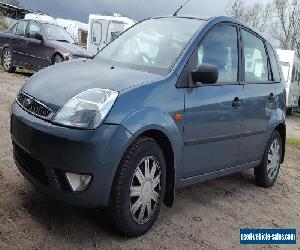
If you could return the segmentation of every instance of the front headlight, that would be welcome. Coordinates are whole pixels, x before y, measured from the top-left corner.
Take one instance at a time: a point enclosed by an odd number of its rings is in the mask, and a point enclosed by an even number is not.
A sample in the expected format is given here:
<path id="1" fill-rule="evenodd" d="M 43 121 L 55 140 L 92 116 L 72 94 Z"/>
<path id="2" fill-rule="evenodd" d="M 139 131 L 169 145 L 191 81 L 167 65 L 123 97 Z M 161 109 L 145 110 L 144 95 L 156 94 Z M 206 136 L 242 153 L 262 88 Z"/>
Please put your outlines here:
<path id="1" fill-rule="evenodd" d="M 105 118 L 111 109 L 118 95 L 118 92 L 112 90 L 104 89 L 90 89 L 79 94 L 74 97 L 66 103 L 56 115 L 53 119 L 53 122 L 59 124 L 67 126 L 88 129 L 94 129 L 98 127 Z"/>

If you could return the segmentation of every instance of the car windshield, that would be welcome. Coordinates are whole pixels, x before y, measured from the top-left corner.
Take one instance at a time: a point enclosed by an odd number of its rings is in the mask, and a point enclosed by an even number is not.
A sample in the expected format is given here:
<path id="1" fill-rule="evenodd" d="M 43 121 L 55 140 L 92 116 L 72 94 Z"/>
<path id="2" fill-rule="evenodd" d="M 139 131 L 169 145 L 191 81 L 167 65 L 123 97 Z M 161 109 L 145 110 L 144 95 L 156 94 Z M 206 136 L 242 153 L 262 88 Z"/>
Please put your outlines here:
<path id="1" fill-rule="evenodd" d="M 75 43 L 75 41 L 73 39 L 65 29 L 61 27 L 54 24 L 49 24 L 43 23 L 45 24 L 42 24 L 44 32 L 45 32 L 47 39 L 51 40 L 55 40 L 63 42 L 71 43 Z"/>
<path id="2" fill-rule="evenodd" d="M 169 17 L 171 18 L 163 18 L 151 19 L 141 22 L 130 29 L 117 38 L 103 49 L 95 58 L 95 60 L 103 61 L 107 61 L 113 65 L 118 64 L 135 69 L 163 75 L 169 73 L 171 69 L 177 61 L 186 46 L 203 24 L 204 21 L 196 19 Z"/>

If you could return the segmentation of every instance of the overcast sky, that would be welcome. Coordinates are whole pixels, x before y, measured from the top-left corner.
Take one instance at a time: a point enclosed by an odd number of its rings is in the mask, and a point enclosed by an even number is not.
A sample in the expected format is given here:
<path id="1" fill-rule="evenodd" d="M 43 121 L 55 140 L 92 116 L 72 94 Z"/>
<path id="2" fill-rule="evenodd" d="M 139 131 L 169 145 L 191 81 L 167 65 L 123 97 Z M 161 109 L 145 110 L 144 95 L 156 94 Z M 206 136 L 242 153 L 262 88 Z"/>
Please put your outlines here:
<path id="1" fill-rule="evenodd" d="M 87 22 L 89 14 L 120 13 L 136 20 L 140 20 L 151 16 L 168 15 L 172 14 L 185 0 L 42 0 L 19 0 L 20 4 L 24 7 L 37 10 L 40 10 L 49 14 L 55 17 L 69 18 L 85 22 Z M 225 11 L 226 2 L 221 0 L 190 0 L 190 2 L 183 11 L 186 12 L 191 12 L 192 9 L 201 16 L 224 15 Z"/>
<path id="2" fill-rule="evenodd" d="M 97 14 L 120 13 L 135 20 L 140 20 L 151 16 L 168 15 L 172 14 L 179 6 L 185 2 L 185 0 L 19 0 L 21 6 L 27 8 L 35 10 L 39 10 L 55 17 L 67 18 L 77 20 L 84 22 L 88 22 L 88 18 L 89 14 Z M 194 14 L 206 17 L 227 14 L 225 12 L 227 0 L 190 0 L 189 5 L 188 3 L 181 13 L 188 14 Z M 246 2 L 253 2 L 250 0 L 246 0 Z"/>

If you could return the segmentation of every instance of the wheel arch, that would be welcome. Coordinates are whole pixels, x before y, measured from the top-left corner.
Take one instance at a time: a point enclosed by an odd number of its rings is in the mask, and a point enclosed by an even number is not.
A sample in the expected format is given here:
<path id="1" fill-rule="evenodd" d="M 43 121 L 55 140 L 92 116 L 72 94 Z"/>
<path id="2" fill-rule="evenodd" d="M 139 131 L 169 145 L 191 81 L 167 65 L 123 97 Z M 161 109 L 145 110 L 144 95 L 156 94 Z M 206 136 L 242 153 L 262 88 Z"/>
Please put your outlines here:
<path id="1" fill-rule="evenodd" d="M 133 135 L 133 139 L 144 135 L 148 136 L 152 138 L 159 144 L 163 151 L 166 158 L 167 172 L 167 180 L 166 193 L 165 197 L 164 202 L 168 207 L 172 206 L 174 200 L 175 190 L 176 185 L 178 181 L 178 175 L 181 169 L 181 162 L 183 145 L 182 130 L 183 128 L 181 123 L 177 124 L 175 120 L 170 113 L 165 112 L 157 108 L 145 108 L 131 114 L 124 119 L 121 123 L 122 127 L 123 126 Z M 132 143 L 131 141 L 129 145 Z"/>
<path id="2" fill-rule="evenodd" d="M 174 153 L 172 145 L 167 135 L 163 132 L 159 130 L 155 129 L 151 129 L 145 131 L 138 136 L 139 137 L 145 136 L 151 138 L 156 141 L 156 142 L 160 147 L 163 152 L 165 160 L 166 166 L 166 190 L 164 200 L 165 205 L 169 207 L 173 205 L 175 194 L 175 172 L 174 157 Z"/>
<path id="3" fill-rule="evenodd" d="M 64 61 L 64 58 L 61 52 L 57 51 L 52 55 L 51 60 L 51 65 L 55 64 L 54 63 L 54 60 L 57 55 L 62 57 Z"/>

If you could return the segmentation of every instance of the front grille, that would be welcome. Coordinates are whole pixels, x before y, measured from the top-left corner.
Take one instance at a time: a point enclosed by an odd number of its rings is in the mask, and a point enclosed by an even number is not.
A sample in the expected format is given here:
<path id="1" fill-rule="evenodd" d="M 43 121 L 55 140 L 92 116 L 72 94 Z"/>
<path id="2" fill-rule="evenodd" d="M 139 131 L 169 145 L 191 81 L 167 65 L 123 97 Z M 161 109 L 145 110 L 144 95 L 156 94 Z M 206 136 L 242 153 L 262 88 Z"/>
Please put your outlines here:
<path id="1" fill-rule="evenodd" d="M 45 105 L 39 101 L 28 95 L 22 92 L 20 92 L 17 97 L 17 101 L 20 106 L 27 111 L 32 114 L 45 119 L 45 118 L 49 118 L 49 117 L 52 113 L 50 108 L 49 108 Z"/>
<path id="2" fill-rule="evenodd" d="M 27 173 L 35 179 L 40 182 L 44 184 L 49 185 L 49 183 L 47 175 L 46 170 L 42 163 L 37 160 L 33 158 L 16 144 L 14 143 L 13 147 L 13 151 L 14 157 L 18 164 L 20 168 L 21 168 Z"/>

